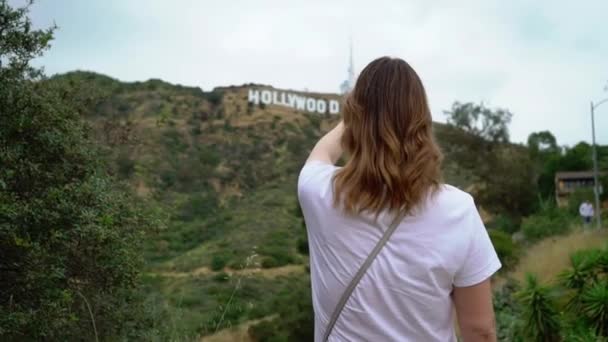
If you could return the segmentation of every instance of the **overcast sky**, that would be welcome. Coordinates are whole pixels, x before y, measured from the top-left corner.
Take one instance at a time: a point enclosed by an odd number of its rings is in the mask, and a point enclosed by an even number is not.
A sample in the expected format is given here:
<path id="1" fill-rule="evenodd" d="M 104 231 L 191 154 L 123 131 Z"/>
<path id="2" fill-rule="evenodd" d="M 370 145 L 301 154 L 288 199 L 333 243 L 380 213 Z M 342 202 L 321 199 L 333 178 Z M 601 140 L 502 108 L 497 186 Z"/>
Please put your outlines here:
<path id="1" fill-rule="evenodd" d="M 169 82 L 200 87 L 207 91 L 216 86 L 236 85 L 251 82 L 270 84 L 276 87 L 337 93 L 340 84 L 347 76 L 349 36 L 353 37 L 355 70 L 359 71 L 374 58 L 384 55 L 397 56 L 406 60 L 417 70 L 426 86 L 435 120 L 445 121 L 444 111 L 455 101 L 483 102 L 489 106 L 507 108 L 514 113 L 511 129 L 512 140 L 522 142 L 533 131 L 549 130 L 555 134 L 559 143 L 571 145 L 581 140 L 591 141 L 589 102 L 608 97 L 604 90 L 608 77 L 608 0 L 563 1 L 559 0 L 454 0 L 290 1 L 98 0 L 38 0 L 30 13 L 37 27 L 56 23 L 59 27 L 52 49 L 37 62 L 50 74 L 79 69 L 99 72 L 126 81 L 160 78 Z M 608 103 L 597 110 L 596 134 L 600 143 L 608 144 Z M 14 5 L 22 0 L 9 0 Z"/>

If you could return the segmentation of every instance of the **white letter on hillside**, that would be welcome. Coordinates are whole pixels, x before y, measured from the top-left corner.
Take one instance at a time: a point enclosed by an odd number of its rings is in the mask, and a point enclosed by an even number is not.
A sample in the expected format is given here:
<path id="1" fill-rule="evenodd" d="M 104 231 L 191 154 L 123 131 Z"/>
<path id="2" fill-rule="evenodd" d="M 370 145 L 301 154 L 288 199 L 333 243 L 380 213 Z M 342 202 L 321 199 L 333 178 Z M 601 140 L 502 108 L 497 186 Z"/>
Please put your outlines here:
<path id="1" fill-rule="evenodd" d="M 259 104 L 259 90 L 249 89 L 248 102 L 251 102 L 257 105 L 258 104 Z"/>
<path id="2" fill-rule="evenodd" d="M 326 101 L 322 99 L 318 99 L 320 100 L 317 100 L 316 107 L 318 113 L 323 114 L 325 113 L 327 108 Z"/>
<path id="3" fill-rule="evenodd" d="M 272 103 L 276 105 L 278 104 L 278 96 L 277 91 L 273 91 L 272 94 L 273 92 L 273 98 Z"/>
<path id="4" fill-rule="evenodd" d="M 291 93 L 289 93 L 287 94 L 288 100 L 288 106 L 293 107 L 291 108 L 296 108 L 296 95 Z"/>
<path id="5" fill-rule="evenodd" d="M 338 114 L 340 111 L 340 106 L 338 101 L 336 100 L 330 100 L 329 103 L 329 108 L 330 114 Z"/>
<path id="6" fill-rule="evenodd" d="M 267 90 L 263 90 L 261 93 L 261 102 L 267 105 L 271 104 L 272 96 L 271 92 Z"/>
<path id="7" fill-rule="evenodd" d="M 306 103 L 306 110 L 310 112 L 314 112 L 316 108 L 316 103 L 315 99 L 311 98 L 307 98 Z"/>
<path id="8" fill-rule="evenodd" d="M 304 97 L 296 95 L 297 107 L 298 110 L 305 110 L 306 99 Z"/>

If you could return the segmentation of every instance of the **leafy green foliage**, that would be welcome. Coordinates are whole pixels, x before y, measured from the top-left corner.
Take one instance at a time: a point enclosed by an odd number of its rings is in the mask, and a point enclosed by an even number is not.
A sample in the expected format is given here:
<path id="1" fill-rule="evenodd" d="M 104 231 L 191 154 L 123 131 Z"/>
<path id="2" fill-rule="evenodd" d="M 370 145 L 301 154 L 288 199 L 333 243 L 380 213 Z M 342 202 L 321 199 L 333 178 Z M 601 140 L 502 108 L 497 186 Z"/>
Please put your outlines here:
<path id="1" fill-rule="evenodd" d="M 504 143 L 509 141 L 508 125 L 511 121 L 512 115 L 508 110 L 502 109 L 497 109 L 493 110 L 485 107 L 483 104 L 463 103 L 455 102 L 452 106 L 451 110 L 444 112 L 449 117 L 447 122 L 473 135 L 494 143 Z"/>
<path id="2" fill-rule="evenodd" d="M 523 326 L 521 319 L 523 309 L 520 304 L 519 301 L 514 298 L 516 293 L 521 290 L 518 283 L 511 279 L 507 279 L 506 283 L 495 292 L 493 296 L 493 304 L 496 317 L 497 329 L 497 337 L 498 341 L 518 342 L 523 342 L 524 338 L 521 333 Z"/>
<path id="3" fill-rule="evenodd" d="M 567 212 L 547 203 L 539 212 L 523 219 L 522 226 L 522 231 L 528 241 L 533 242 L 548 236 L 557 235 L 565 233 L 570 229 L 572 218 Z"/>
<path id="4" fill-rule="evenodd" d="M 211 263 L 211 269 L 215 271 L 217 271 L 221 270 L 225 267 L 227 262 L 227 258 L 223 255 L 216 255 L 212 258 Z"/>
<path id="5" fill-rule="evenodd" d="M 450 111 L 445 112 L 448 117 L 449 126 L 445 129 L 443 135 L 452 144 L 443 147 L 449 156 L 445 159 L 449 162 L 452 158 L 458 161 L 458 165 L 472 171 L 477 177 L 476 197 L 482 203 L 485 208 L 515 217 L 520 217 L 530 214 L 535 210 L 536 202 L 536 183 L 534 165 L 527 152 L 524 148 L 508 144 L 509 138 L 508 127 L 512 114 L 504 109 L 490 109 L 483 106 L 470 103 L 463 104 L 455 102 Z M 462 134 L 463 129 L 467 134 Z"/>
<path id="6" fill-rule="evenodd" d="M 606 336 L 608 333 L 608 281 L 605 279 L 584 290 L 580 297 L 581 305 L 581 310 L 584 314 L 589 322 L 591 322 L 597 332 L 602 335 Z"/>
<path id="7" fill-rule="evenodd" d="M 510 269 L 517 263 L 520 253 L 518 246 L 514 244 L 510 235 L 502 231 L 496 230 L 489 230 L 488 232 L 493 245 L 496 251 L 501 262 L 506 270 Z"/>
<path id="8" fill-rule="evenodd" d="M 526 283 L 523 289 L 517 295 L 523 307 L 524 331 L 526 335 L 535 341 L 545 341 L 547 342 L 559 340 L 560 330 L 559 318 L 556 303 L 556 295 L 553 289 L 546 286 L 540 285 L 534 275 L 528 274 L 526 278 Z"/>
<path id="9" fill-rule="evenodd" d="M 310 282 L 308 278 L 307 281 L 299 280 L 291 282 L 291 287 L 287 288 L 278 295 L 273 306 L 278 309 L 277 318 L 270 321 L 265 321 L 253 326 L 249 330 L 249 335 L 256 341 L 262 342 L 277 341 L 310 341 L 314 340 L 314 319 L 310 289 Z"/>
<path id="10" fill-rule="evenodd" d="M 498 214 L 485 226 L 489 229 L 494 229 L 499 230 L 508 234 L 512 234 L 516 232 L 520 229 L 520 222 L 513 218 L 507 215 L 503 214 Z"/>
<path id="11" fill-rule="evenodd" d="M 499 292 L 495 298 L 495 306 L 497 314 L 499 334 L 505 325 L 505 331 L 510 334 L 514 331 L 508 326 L 518 327 L 519 322 L 513 320 L 513 316 L 523 312 L 524 324 L 522 332 L 528 337 L 540 341 L 604 341 L 608 340 L 608 260 L 608 248 L 598 249 L 581 250 L 571 255 L 571 267 L 558 274 L 558 287 L 554 288 L 538 284 L 534 276 L 528 275 L 524 289 L 517 293 L 518 303 L 515 308 L 510 306 L 511 301 L 507 300 L 503 302 L 504 291 Z"/>
<path id="12" fill-rule="evenodd" d="M 62 84 L 54 85 L 39 81 L 41 74 L 29 66 L 29 60 L 45 50 L 53 31 L 33 31 L 26 16 L 27 8 L 14 10 L 4 1 L 0 1 L 0 50 L 7 65 L 0 65 L 0 147 L 0 273 L 0 337 L 4 340 L 58 340 L 108 338 L 121 336 L 135 338 L 142 327 L 144 307 L 138 292 L 139 273 L 143 265 L 140 248 L 146 230 L 158 226 L 158 222 L 130 194 L 125 192 L 106 173 L 97 151 L 89 139 L 89 131 L 80 119 L 80 112 L 91 103 L 84 103 Z"/>

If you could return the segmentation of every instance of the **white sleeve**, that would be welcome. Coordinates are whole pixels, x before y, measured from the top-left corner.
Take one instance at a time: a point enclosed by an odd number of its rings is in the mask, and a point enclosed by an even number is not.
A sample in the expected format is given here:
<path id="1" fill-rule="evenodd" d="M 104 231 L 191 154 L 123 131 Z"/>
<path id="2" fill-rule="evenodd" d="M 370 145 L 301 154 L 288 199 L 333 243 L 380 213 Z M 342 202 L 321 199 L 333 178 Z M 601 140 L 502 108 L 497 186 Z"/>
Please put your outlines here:
<path id="1" fill-rule="evenodd" d="M 465 251 L 466 255 L 463 263 L 455 275 L 453 283 L 455 287 L 466 287 L 475 285 L 480 283 L 492 276 L 502 266 L 490 239 L 486 229 L 472 200 L 471 205 L 466 214 L 463 223 L 467 225 L 467 230 L 469 233 L 469 248 Z"/>
<path id="2" fill-rule="evenodd" d="M 311 194 L 311 192 L 318 191 L 320 187 L 320 182 L 331 176 L 336 168 L 336 166 L 322 161 L 313 160 L 307 162 L 303 167 L 300 172 L 298 180 L 298 196 L 301 197 L 306 194 Z"/>

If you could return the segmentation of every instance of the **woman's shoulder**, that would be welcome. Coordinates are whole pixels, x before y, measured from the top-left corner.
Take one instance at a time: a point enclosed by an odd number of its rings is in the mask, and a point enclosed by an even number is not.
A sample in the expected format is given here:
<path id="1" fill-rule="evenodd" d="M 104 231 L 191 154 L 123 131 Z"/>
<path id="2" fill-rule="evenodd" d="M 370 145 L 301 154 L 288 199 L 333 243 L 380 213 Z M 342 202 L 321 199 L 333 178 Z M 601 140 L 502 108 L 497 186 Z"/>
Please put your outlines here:
<path id="1" fill-rule="evenodd" d="M 471 194 L 456 187 L 449 184 L 442 184 L 433 196 L 432 201 L 433 204 L 442 207 L 443 209 L 448 208 L 460 208 L 467 209 L 474 206 L 474 200 Z"/>
<path id="2" fill-rule="evenodd" d="M 328 186 L 334 173 L 339 167 L 322 161 L 314 160 L 309 160 L 304 165 L 299 173 L 298 182 L 298 193 L 301 194 L 308 191 L 317 191 L 321 188 L 324 188 Z"/>

